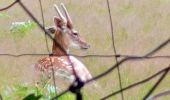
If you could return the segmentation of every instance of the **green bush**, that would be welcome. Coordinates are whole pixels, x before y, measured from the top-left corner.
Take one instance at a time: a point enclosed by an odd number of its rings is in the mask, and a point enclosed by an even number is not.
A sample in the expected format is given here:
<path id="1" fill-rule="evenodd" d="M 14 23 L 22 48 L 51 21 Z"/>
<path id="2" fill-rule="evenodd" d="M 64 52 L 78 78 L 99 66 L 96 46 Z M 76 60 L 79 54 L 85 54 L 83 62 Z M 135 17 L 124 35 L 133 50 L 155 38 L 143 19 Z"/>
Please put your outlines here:
<path id="1" fill-rule="evenodd" d="M 10 30 L 13 36 L 15 37 L 19 37 L 23 38 L 29 30 L 33 29 L 36 25 L 33 21 L 27 20 L 29 21 L 23 22 L 13 22 L 10 28 Z"/>
<path id="2" fill-rule="evenodd" d="M 49 84 L 46 87 L 42 88 L 38 88 L 34 86 L 22 85 L 16 85 L 11 87 L 7 87 L 3 90 L 5 91 L 2 91 L 0 97 L 2 97 L 3 100 L 49 100 L 56 95 L 54 86 Z M 56 100 L 74 100 L 74 95 L 70 93 L 67 93 L 63 95 L 59 98 Z M 57 91 L 59 90 L 58 88 Z"/>

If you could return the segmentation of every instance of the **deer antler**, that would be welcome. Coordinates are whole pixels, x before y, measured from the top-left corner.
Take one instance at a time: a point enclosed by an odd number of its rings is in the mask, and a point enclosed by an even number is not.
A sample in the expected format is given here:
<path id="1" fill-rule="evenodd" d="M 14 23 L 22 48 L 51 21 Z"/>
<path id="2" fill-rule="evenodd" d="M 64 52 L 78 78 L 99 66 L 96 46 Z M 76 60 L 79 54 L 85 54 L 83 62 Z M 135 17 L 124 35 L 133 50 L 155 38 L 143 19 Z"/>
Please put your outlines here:
<path id="1" fill-rule="evenodd" d="M 66 22 L 66 19 L 65 18 L 60 11 L 57 5 L 55 4 L 54 3 L 54 7 L 61 19 L 65 22 Z"/>
<path id="2" fill-rule="evenodd" d="M 73 24 L 71 19 L 66 8 L 65 7 L 63 3 L 61 3 L 61 6 L 63 9 L 67 19 L 67 23 L 69 24 L 70 28 L 73 28 Z"/>

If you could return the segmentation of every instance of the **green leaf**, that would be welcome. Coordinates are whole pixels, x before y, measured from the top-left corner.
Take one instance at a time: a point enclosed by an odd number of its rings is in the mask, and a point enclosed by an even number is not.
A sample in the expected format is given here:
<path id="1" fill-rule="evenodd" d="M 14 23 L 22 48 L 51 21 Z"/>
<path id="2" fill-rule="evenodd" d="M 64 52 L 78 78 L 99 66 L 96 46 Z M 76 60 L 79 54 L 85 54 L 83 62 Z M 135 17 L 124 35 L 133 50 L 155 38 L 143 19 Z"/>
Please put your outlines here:
<path id="1" fill-rule="evenodd" d="M 0 13 L 0 17 L 5 18 L 10 18 L 10 16 L 8 14 L 4 13 Z"/>
<path id="2" fill-rule="evenodd" d="M 23 22 L 13 22 L 10 28 L 10 30 L 12 34 L 14 37 L 18 37 L 23 38 L 29 30 L 33 29 L 36 25 L 33 21 L 27 20 L 29 21 Z"/>
<path id="3" fill-rule="evenodd" d="M 23 99 L 24 100 L 38 100 L 43 96 L 41 95 L 35 96 L 34 94 L 30 94 Z"/>

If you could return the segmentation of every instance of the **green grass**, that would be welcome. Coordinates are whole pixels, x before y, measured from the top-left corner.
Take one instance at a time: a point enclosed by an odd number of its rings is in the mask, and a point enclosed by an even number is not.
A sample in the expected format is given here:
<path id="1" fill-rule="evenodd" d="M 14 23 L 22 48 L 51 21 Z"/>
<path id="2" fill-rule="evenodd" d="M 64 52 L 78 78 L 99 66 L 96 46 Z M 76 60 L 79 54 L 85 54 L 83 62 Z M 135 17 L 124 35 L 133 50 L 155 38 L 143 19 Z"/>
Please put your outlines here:
<path id="1" fill-rule="evenodd" d="M 120 11 L 121 13 L 126 14 L 130 14 L 133 10 L 134 12 L 134 8 L 132 3 L 128 3 L 130 4 L 127 4 L 123 6 L 121 6 Z"/>
<path id="2" fill-rule="evenodd" d="M 122 27 L 121 27 L 117 30 L 117 34 L 116 38 L 117 36 L 116 40 L 123 41 L 123 40 L 126 41 L 128 37 L 128 34 L 126 29 Z M 118 38 L 118 39 L 117 40 L 117 38 Z"/>

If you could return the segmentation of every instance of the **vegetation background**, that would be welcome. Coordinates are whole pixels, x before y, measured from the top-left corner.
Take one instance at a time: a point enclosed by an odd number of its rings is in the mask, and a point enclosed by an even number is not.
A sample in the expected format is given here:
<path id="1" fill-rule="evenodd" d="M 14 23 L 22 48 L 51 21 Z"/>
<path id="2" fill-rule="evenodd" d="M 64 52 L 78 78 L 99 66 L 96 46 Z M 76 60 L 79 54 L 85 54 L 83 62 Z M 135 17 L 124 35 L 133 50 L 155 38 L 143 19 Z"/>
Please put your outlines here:
<path id="1" fill-rule="evenodd" d="M 166 39 L 170 38 L 170 0 L 110 0 L 111 12 L 113 21 L 115 40 L 116 49 L 118 54 L 133 55 L 144 55 Z M 114 54 L 112 47 L 111 31 L 106 0 L 42 0 L 43 7 L 46 26 L 53 25 L 53 16 L 57 15 L 53 7 L 53 4 L 59 4 L 63 2 L 67 8 L 71 16 L 74 23 L 75 27 L 86 40 L 91 44 L 91 48 L 87 51 L 71 50 L 71 53 L 80 55 L 93 54 L 103 54 L 109 55 Z M 30 30 L 23 31 L 20 29 L 16 32 L 11 32 L 12 22 L 26 22 L 31 20 L 18 4 L 9 9 L 0 13 L 0 54 L 8 53 L 12 54 L 33 53 L 48 53 L 45 41 L 44 34 L 38 27 L 33 25 Z M 34 73 L 31 73 L 31 66 L 40 58 L 45 56 L 29 56 L 17 57 L 19 58 L 4 56 L 0 56 L 0 93 L 6 89 L 6 88 L 15 84 L 30 84 Z M 147 77 L 169 65 L 169 59 L 151 59 L 147 60 L 129 61 L 120 66 L 121 77 L 123 88 L 133 83 L 141 80 Z M 84 97 L 88 100 L 96 100 L 107 95 L 108 94 L 120 89 L 118 79 L 117 70 L 114 70 L 113 72 L 98 80 L 97 81 L 101 88 L 99 89 L 90 88 L 90 86 L 85 86 L 88 87 L 83 90 Z M 88 58 L 80 59 L 88 68 L 94 77 L 110 67 L 115 63 L 115 58 Z M 156 78 L 144 84 L 134 88 L 128 90 L 124 92 L 125 100 L 141 100 L 159 77 Z M 38 0 L 22 0 L 23 2 L 38 20 L 42 23 L 40 8 Z M 170 88 L 170 74 L 168 74 L 163 81 L 156 90 L 153 94 L 166 90 Z M 166 47 L 159 51 L 156 55 L 169 55 L 170 47 L 170 43 Z M 0 0 L 0 9 L 6 5 L 10 4 L 14 0 Z M 109 100 L 116 100 L 120 99 L 120 94 L 110 98 Z M 167 100 L 170 96 L 162 97 L 161 100 Z M 48 38 L 49 47 L 51 48 L 51 42 Z"/>

